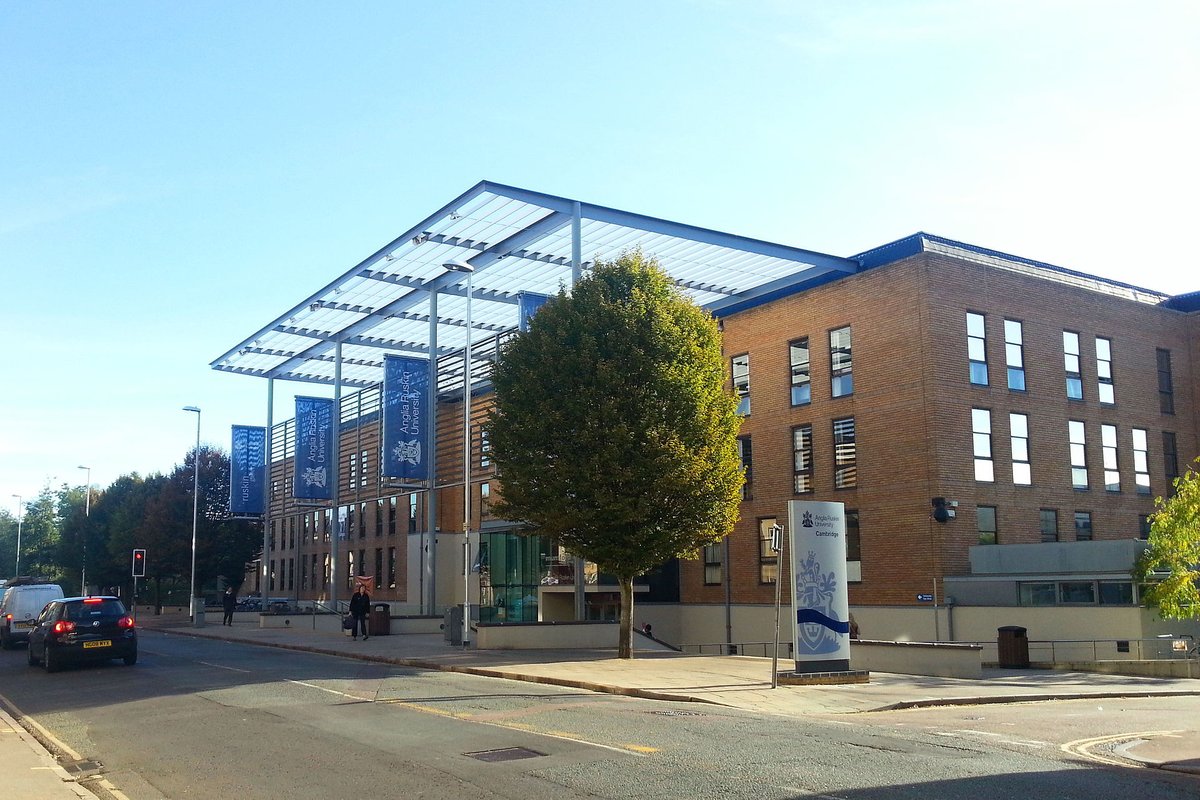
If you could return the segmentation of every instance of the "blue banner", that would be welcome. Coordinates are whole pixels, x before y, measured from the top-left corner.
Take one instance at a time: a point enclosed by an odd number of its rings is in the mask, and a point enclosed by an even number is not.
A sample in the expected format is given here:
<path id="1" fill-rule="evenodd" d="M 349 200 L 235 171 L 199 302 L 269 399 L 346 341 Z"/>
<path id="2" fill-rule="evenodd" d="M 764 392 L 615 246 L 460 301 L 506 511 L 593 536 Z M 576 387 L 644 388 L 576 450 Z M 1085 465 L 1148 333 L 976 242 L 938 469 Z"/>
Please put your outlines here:
<path id="1" fill-rule="evenodd" d="M 265 427 L 234 425 L 232 429 L 232 441 L 230 461 L 230 513 L 234 515 L 260 515 L 264 513 L 265 444 L 266 432 Z"/>
<path id="2" fill-rule="evenodd" d="M 518 327 L 519 331 L 524 332 L 528 330 L 529 321 L 533 316 L 550 298 L 549 296 L 528 292 L 518 292 L 518 304 L 519 316 Z"/>
<path id="3" fill-rule="evenodd" d="M 296 440 L 294 464 L 293 498 L 327 500 L 332 498 L 332 491 L 336 475 L 335 466 L 332 462 L 334 428 L 333 419 L 334 404 L 333 399 L 296 396 L 295 403 Z"/>
<path id="4" fill-rule="evenodd" d="M 408 481 L 423 481 L 429 478 L 428 462 L 425 447 L 429 430 L 430 388 L 430 365 L 428 360 L 402 356 L 386 355 L 383 395 L 383 476 Z"/>

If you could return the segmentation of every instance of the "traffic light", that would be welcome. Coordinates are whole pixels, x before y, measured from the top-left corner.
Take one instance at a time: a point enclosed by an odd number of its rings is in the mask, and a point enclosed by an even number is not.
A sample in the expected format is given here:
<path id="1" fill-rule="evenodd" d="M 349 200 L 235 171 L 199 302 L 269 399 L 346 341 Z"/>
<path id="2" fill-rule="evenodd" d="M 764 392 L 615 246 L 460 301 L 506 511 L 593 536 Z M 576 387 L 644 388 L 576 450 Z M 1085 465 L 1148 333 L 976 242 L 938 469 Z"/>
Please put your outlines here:
<path id="1" fill-rule="evenodd" d="M 134 549 L 132 555 L 132 577 L 145 577 L 146 573 L 146 549 Z"/>

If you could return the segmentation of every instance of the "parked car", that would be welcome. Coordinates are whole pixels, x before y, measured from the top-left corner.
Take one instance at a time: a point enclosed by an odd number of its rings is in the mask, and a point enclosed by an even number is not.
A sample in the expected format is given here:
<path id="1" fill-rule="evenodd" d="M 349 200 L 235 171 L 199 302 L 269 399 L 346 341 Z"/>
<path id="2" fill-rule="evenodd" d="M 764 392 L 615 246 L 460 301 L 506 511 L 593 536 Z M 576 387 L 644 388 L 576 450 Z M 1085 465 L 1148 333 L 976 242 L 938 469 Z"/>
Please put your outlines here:
<path id="1" fill-rule="evenodd" d="M 30 578 L 15 578 L 8 583 L 0 600 L 0 648 L 7 650 L 12 649 L 17 643 L 28 641 L 30 632 L 33 628 L 40 613 L 49 602 L 63 597 L 64 593 L 59 585 Z"/>
<path id="2" fill-rule="evenodd" d="M 121 658 L 127 666 L 135 664 L 138 657 L 137 633 L 135 622 L 119 599 L 111 596 L 90 596 L 57 599 L 50 602 L 42 612 L 29 636 L 28 661 L 31 666 L 41 664 L 47 672 L 55 672 L 67 663 L 73 663 Z"/>

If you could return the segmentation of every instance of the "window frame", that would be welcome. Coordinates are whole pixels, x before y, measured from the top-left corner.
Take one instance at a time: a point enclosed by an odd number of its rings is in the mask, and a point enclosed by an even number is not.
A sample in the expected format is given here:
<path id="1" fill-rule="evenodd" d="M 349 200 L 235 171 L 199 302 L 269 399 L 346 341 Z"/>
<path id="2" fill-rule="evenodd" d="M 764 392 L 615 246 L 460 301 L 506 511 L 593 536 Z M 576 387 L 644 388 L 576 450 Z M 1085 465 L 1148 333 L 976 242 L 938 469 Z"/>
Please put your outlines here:
<path id="1" fill-rule="evenodd" d="M 835 490 L 855 489 L 859 486 L 857 466 L 857 439 L 855 418 L 851 416 L 833 419 L 831 423 L 833 434 L 834 486 Z M 849 441 L 845 436 L 847 428 L 846 423 L 849 423 Z"/>
<path id="2" fill-rule="evenodd" d="M 1094 522 L 1092 511 L 1077 510 L 1073 512 L 1075 536 L 1075 541 L 1094 541 Z M 1085 533 L 1081 537 L 1081 531 Z"/>
<path id="3" fill-rule="evenodd" d="M 995 479 L 994 468 L 994 451 L 992 445 L 992 431 L 991 410 L 986 408 L 972 407 L 971 416 L 973 475 L 976 482 L 987 483 L 994 483 Z M 981 422 L 986 422 L 986 429 L 981 429 Z"/>
<path id="4" fill-rule="evenodd" d="M 704 545 L 702 553 L 703 586 L 718 586 L 724 584 L 724 556 L 725 542 L 724 538 L 720 543 Z M 714 569 L 716 573 L 716 579 L 712 578 Z"/>
<path id="5" fill-rule="evenodd" d="M 1060 535 L 1058 521 L 1058 509 L 1042 508 L 1039 511 L 1039 525 L 1040 539 L 1041 543 L 1052 543 L 1060 541 Z M 1047 524 L 1048 520 L 1051 524 L 1051 529 L 1048 530 Z M 1052 539 L 1047 535 L 1052 531 Z"/>
<path id="6" fill-rule="evenodd" d="M 993 505 L 978 505 L 976 509 L 976 526 L 978 538 L 977 545 L 999 545 L 998 532 L 998 514 L 997 507 Z"/>
<path id="7" fill-rule="evenodd" d="M 966 320 L 967 343 L 970 384 L 978 386 L 990 386 L 990 377 L 987 357 L 986 338 L 986 315 L 979 312 L 966 311 Z M 978 319 L 978 332 L 973 331 L 972 322 Z"/>
<path id="8" fill-rule="evenodd" d="M 828 331 L 830 367 L 831 398 L 838 398 L 852 396 L 854 392 L 853 377 L 853 338 L 851 325 L 845 325 Z M 846 343 L 843 348 L 834 338 L 840 338 L 844 332 Z"/>
<path id="9" fill-rule="evenodd" d="M 1087 491 L 1090 487 L 1086 449 L 1086 424 L 1080 420 L 1068 420 L 1068 438 L 1070 458 L 1072 488 L 1077 491 Z M 1080 434 L 1076 441 L 1076 433 Z"/>
<path id="10" fill-rule="evenodd" d="M 815 475 L 814 462 L 813 427 L 812 423 L 805 423 L 792 427 L 793 477 L 793 493 L 798 495 L 805 494 L 812 494 L 815 490 L 814 479 Z M 806 446 L 803 441 L 798 444 L 797 439 L 798 434 L 807 439 Z M 800 465 L 803 458 L 806 466 Z M 801 488 L 803 482 L 807 488 Z"/>
<path id="11" fill-rule="evenodd" d="M 809 337 L 805 336 L 793 340 L 788 343 L 790 375 L 789 398 L 791 407 L 798 407 L 811 404 L 812 396 L 811 371 L 811 350 Z M 797 359 L 797 350 L 802 350 L 804 354 L 802 362 Z"/>
<path id="12" fill-rule="evenodd" d="M 1023 392 L 1027 391 L 1024 359 L 1023 322 L 1005 317 L 1004 324 L 1005 358 L 1007 383 L 1008 390 Z"/>
<path id="13" fill-rule="evenodd" d="M 1115 393 L 1115 386 L 1112 368 L 1112 338 L 1096 336 L 1095 341 L 1098 396 L 1100 404 L 1107 407 L 1116 406 Z"/>
<path id="14" fill-rule="evenodd" d="M 1173 416 L 1175 412 L 1173 394 L 1173 374 L 1171 361 L 1172 357 L 1171 350 L 1164 348 L 1156 348 L 1156 370 L 1158 378 L 1158 390 L 1160 402 L 1160 413 Z"/>
<path id="15" fill-rule="evenodd" d="M 779 578 L 779 555 L 769 548 L 772 541 L 770 528 L 778 523 L 777 517 L 757 517 L 759 569 L 759 585 L 774 585 Z M 768 579 L 768 568 L 773 568 L 773 576 Z"/>
<path id="16" fill-rule="evenodd" d="M 1131 428 L 1131 439 L 1134 467 L 1135 490 L 1138 495 L 1148 495 L 1152 494 L 1149 466 L 1148 430 L 1141 428 Z"/>
<path id="17" fill-rule="evenodd" d="M 741 416 L 748 416 L 751 412 L 750 387 L 750 355 L 747 351 L 730 357 L 730 371 L 732 387 L 738 398 L 737 414 Z"/>
<path id="18" fill-rule="evenodd" d="M 1012 462 L 1013 484 L 1020 486 L 1032 486 L 1032 472 L 1029 437 L 1029 415 L 1021 412 L 1009 412 L 1010 434 L 1010 453 Z M 1018 435 L 1017 420 L 1023 428 L 1023 435 Z M 1019 466 L 1024 475 L 1018 476 L 1018 471 Z M 1019 477 L 1026 478 L 1020 481 Z"/>
<path id="19" fill-rule="evenodd" d="M 1063 341 L 1064 364 L 1066 387 L 1066 396 L 1069 401 L 1084 401 L 1083 384 L 1081 369 L 1081 337 L 1078 331 L 1063 330 Z M 1068 337 L 1073 337 L 1073 352 L 1070 345 Z M 1072 394 L 1072 388 L 1076 390 Z"/>

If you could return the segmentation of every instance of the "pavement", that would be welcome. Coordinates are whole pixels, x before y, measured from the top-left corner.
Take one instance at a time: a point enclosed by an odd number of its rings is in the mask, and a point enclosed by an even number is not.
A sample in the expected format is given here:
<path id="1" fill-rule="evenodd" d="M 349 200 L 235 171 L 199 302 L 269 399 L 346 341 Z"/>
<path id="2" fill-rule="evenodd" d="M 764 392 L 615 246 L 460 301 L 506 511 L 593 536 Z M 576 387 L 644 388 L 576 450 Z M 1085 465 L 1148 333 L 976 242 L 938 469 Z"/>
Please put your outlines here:
<path id="1" fill-rule="evenodd" d="M 213 622 L 194 628 L 187 616 L 139 617 L 141 627 L 166 634 L 220 639 L 431 670 L 452 671 L 660 700 L 707 703 L 758 713 L 795 717 L 836 715 L 935 706 L 1030 702 L 1046 700 L 1200 695 L 1200 680 L 1144 677 L 1047 670 L 985 669 L 982 679 L 972 680 L 872 672 L 867 683 L 771 686 L 771 659 L 762 657 L 681 654 L 640 638 L 632 659 L 617 659 L 613 650 L 480 650 L 449 645 L 440 634 L 385 635 L 356 640 L 342 634 L 306 627 L 302 616 L 292 628 L 260 628 L 257 614 L 238 614 L 232 627 Z M 61 768 L 43 744 L 18 724 L 0 703 L 0 763 L 5 764 L 5 797 L 52 800 L 92 796 Z M 1106 742 L 1115 754 L 1155 768 L 1200 774 L 1200 731 L 1164 731 L 1149 738 Z M 781 672 L 792 665 L 780 661 Z"/>

